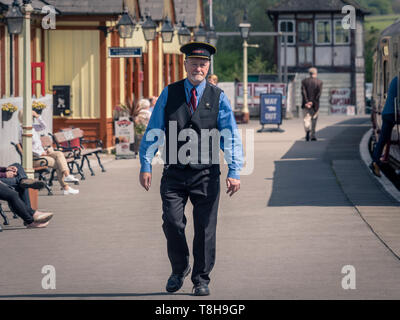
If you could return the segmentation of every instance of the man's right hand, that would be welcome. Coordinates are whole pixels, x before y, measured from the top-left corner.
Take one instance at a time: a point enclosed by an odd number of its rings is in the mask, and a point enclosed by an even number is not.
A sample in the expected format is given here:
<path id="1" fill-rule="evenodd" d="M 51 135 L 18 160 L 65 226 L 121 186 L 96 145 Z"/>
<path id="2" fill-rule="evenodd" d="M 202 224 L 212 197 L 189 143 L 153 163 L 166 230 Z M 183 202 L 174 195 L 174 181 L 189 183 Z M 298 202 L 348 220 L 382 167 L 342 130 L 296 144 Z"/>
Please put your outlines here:
<path id="1" fill-rule="evenodd" d="M 141 186 L 148 191 L 150 189 L 152 177 L 152 173 L 148 172 L 140 172 L 140 174 L 139 178 Z"/>

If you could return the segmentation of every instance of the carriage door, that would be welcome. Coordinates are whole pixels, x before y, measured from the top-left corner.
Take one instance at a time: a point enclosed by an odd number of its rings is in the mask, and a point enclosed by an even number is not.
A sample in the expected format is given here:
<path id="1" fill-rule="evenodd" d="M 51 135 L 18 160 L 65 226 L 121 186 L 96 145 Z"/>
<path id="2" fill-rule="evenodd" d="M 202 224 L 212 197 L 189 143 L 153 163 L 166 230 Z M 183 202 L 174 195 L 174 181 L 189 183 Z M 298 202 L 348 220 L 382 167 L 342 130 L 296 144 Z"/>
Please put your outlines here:
<path id="1" fill-rule="evenodd" d="M 297 20 L 297 59 L 299 66 L 310 67 L 313 65 L 313 20 Z"/>

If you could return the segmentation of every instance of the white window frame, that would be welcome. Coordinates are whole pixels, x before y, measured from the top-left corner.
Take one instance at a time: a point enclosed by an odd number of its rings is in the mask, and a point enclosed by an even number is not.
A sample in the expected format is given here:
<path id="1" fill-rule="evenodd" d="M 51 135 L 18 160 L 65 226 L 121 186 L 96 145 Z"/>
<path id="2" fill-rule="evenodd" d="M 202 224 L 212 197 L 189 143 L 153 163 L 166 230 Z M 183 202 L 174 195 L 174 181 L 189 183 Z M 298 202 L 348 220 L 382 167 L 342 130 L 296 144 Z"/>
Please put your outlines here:
<path id="1" fill-rule="evenodd" d="M 293 32 L 296 32 L 296 21 L 293 19 L 280 19 L 282 20 L 278 20 L 278 32 L 282 32 L 281 29 L 281 23 L 284 22 L 291 22 L 293 26 Z M 296 43 L 296 37 L 297 36 L 293 35 L 293 40 L 291 43 L 289 40 L 289 35 L 288 38 L 287 44 L 290 45 L 295 45 Z M 283 39 L 281 45 L 284 46 L 284 42 Z"/>
<path id="2" fill-rule="evenodd" d="M 318 45 L 328 45 L 328 46 L 332 44 L 332 37 L 333 39 L 332 32 L 332 20 L 328 19 L 316 19 L 315 22 L 315 27 L 314 25 L 315 33 L 315 44 Z M 330 41 L 328 42 L 318 42 L 318 22 L 328 22 L 328 23 L 330 30 Z"/>
<path id="3" fill-rule="evenodd" d="M 337 45 L 347 45 L 351 44 L 351 33 L 349 28 L 347 31 L 349 34 L 349 40 L 348 42 L 338 43 L 336 39 L 336 24 L 338 23 L 342 24 L 342 20 L 340 19 L 334 19 L 333 28 L 333 34 L 334 44 Z"/>

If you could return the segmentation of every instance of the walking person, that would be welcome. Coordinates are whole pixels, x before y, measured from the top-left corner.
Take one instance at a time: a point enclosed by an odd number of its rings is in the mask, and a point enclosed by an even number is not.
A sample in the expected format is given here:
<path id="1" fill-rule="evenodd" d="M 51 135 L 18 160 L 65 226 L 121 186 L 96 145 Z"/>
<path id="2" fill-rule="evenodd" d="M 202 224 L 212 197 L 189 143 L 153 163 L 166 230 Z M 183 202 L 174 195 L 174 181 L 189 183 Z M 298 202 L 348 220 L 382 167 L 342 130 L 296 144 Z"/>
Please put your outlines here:
<path id="1" fill-rule="evenodd" d="M 319 112 L 319 101 L 322 91 L 323 82 L 317 78 L 317 68 L 310 68 L 309 73 L 310 77 L 303 80 L 302 83 L 302 105 L 304 121 L 304 126 L 306 133 L 306 141 L 313 140 L 311 141 L 316 141 L 317 139 L 315 134 L 317 121 Z"/>
<path id="2" fill-rule="evenodd" d="M 392 79 L 390 84 L 387 97 L 382 113 L 382 123 L 381 130 L 378 141 L 375 146 L 372 155 L 372 163 L 370 164 L 370 168 L 373 174 L 379 177 L 381 177 L 380 167 L 382 163 L 380 159 L 385 145 L 390 141 L 392 135 L 392 131 L 394 127 L 396 122 L 395 111 L 395 101 L 398 95 L 398 78 L 397 76 Z"/>
<path id="3" fill-rule="evenodd" d="M 163 230 L 167 240 L 167 250 L 172 269 L 172 273 L 166 284 L 166 292 L 176 292 L 182 287 L 184 279 L 191 271 L 189 263 L 189 250 L 185 235 L 186 218 L 184 214 L 185 206 L 189 198 L 193 205 L 194 236 L 193 247 L 194 264 L 191 277 L 194 295 L 199 296 L 209 295 L 210 273 L 215 263 L 216 247 L 216 228 L 220 189 L 219 149 L 206 138 L 201 136 L 206 129 L 225 133 L 219 147 L 224 151 L 229 169 L 226 181 L 227 191 L 231 196 L 240 189 L 240 173 L 243 163 L 243 151 L 234 116 L 228 100 L 222 90 L 208 83 L 206 78 L 210 65 L 210 56 L 216 52 L 216 48 L 206 43 L 192 42 L 182 46 L 180 50 L 186 55 L 184 64 L 187 74 L 187 78 L 165 87 L 158 99 L 140 147 L 140 159 L 141 163 L 140 184 L 148 191 L 150 187 L 152 178 L 151 162 L 156 149 L 150 147 L 155 141 L 150 137 L 156 128 L 165 131 L 165 146 L 166 156 L 160 190 L 162 200 L 163 220 Z M 188 156 L 186 146 L 194 141 L 199 142 L 193 144 Z M 163 139 L 159 139 L 156 146 L 161 145 Z M 182 141 L 182 137 L 186 132 L 186 141 Z"/>

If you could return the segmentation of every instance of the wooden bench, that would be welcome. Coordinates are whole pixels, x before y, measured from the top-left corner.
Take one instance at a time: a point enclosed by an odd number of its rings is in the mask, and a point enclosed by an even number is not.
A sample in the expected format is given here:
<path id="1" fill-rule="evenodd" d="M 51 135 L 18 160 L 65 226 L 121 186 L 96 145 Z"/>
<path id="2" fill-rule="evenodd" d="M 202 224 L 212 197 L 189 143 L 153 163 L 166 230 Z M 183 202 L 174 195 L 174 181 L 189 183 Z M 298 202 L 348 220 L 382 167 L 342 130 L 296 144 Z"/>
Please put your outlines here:
<path id="1" fill-rule="evenodd" d="M 82 171 L 85 162 L 85 160 L 87 164 L 92 176 L 96 175 L 95 174 L 90 164 L 90 161 L 88 157 L 92 155 L 96 156 L 97 160 L 102 172 L 106 171 L 101 162 L 101 160 L 98 154 L 103 151 L 103 144 L 101 140 L 92 140 L 84 139 L 84 133 L 82 129 L 76 128 L 72 128 L 70 129 L 65 129 L 52 135 L 54 141 L 58 149 L 62 149 L 68 151 L 75 150 L 79 150 L 79 155 L 81 159 L 79 170 Z M 96 147 L 92 148 L 86 148 L 83 144 L 95 144 Z"/>
<path id="2" fill-rule="evenodd" d="M 48 191 L 48 195 L 53 195 L 52 191 L 49 185 L 49 179 L 46 178 L 46 175 L 51 173 L 50 169 L 52 169 L 48 166 L 48 162 L 47 159 L 39 157 L 35 157 L 33 158 L 34 162 L 39 160 L 39 166 L 34 167 L 34 174 L 37 176 L 38 180 L 44 181 L 45 183 L 45 187 Z M 22 145 L 19 143 L 15 143 L 11 142 L 11 143 L 15 148 L 20 157 L 20 163 L 22 166 L 22 160 L 23 154 Z"/>

